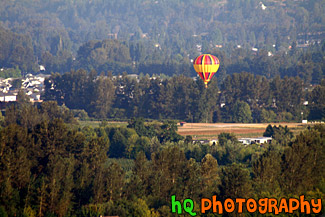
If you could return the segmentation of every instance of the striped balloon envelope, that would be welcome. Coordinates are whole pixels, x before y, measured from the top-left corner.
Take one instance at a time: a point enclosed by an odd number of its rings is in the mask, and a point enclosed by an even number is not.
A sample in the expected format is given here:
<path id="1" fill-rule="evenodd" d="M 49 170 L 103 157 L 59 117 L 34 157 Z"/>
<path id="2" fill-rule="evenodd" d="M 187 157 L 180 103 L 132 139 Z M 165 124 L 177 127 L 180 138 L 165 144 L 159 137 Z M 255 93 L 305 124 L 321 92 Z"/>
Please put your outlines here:
<path id="1" fill-rule="evenodd" d="M 207 84 L 211 79 L 216 72 L 218 71 L 220 63 L 218 58 L 212 55 L 208 54 L 203 54 L 194 59 L 193 65 L 195 70 L 204 82 L 205 83 L 205 87 L 207 88 Z"/>

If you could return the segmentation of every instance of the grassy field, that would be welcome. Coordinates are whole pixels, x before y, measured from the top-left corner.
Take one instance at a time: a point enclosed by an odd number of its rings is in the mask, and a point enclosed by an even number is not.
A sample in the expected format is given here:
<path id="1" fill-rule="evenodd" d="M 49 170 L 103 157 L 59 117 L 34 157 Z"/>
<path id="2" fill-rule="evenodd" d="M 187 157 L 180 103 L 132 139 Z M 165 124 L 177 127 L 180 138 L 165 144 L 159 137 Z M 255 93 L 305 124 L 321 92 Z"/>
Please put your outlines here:
<path id="1" fill-rule="evenodd" d="M 99 127 L 102 122 L 103 121 L 79 121 L 81 120 L 78 121 L 82 128 L 83 127 L 87 126 L 91 127 L 96 128 L 94 127 Z M 104 123 L 108 126 L 115 127 L 125 127 L 129 124 L 126 122 L 119 122 L 112 121 Z"/>

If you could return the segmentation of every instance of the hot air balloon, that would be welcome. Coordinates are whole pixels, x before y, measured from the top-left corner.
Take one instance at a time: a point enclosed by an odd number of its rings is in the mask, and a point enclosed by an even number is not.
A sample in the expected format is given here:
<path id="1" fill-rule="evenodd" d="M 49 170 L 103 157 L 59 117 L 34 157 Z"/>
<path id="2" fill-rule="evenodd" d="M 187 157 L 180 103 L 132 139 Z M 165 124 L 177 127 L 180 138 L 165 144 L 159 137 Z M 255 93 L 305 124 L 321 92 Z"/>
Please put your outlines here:
<path id="1" fill-rule="evenodd" d="M 205 83 L 205 87 L 207 88 L 207 84 L 211 79 L 218 69 L 220 64 L 218 58 L 212 55 L 208 54 L 203 54 L 199 56 L 194 60 L 193 65 L 195 70 L 204 82 Z"/>

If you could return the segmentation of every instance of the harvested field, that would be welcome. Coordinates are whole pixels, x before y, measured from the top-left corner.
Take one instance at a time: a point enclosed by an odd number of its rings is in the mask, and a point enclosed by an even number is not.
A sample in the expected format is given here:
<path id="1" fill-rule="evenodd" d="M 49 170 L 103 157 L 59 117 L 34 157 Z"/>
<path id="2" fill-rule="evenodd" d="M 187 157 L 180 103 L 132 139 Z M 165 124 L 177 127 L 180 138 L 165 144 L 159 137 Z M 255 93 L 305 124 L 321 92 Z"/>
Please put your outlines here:
<path id="1" fill-rule="evenodd" d="M 238 137 L 253 136 L 262 136 L 266 128 L 269 124 L 278 126 L 280 125 L 284 126 L 288 126 L 289 129 L 295 133 L 299 132 L 309 125 L 305 124 L 297 123 L 254 123 L 250 124 L 236 123 L 187 123 L 182 126 L 178 125 L 178 133 L 183 136 L 189 135 L 197 137 L 206 138 L 216 137 L 218 135 L 223 132 L 232 133 L 236 134 Z"/>

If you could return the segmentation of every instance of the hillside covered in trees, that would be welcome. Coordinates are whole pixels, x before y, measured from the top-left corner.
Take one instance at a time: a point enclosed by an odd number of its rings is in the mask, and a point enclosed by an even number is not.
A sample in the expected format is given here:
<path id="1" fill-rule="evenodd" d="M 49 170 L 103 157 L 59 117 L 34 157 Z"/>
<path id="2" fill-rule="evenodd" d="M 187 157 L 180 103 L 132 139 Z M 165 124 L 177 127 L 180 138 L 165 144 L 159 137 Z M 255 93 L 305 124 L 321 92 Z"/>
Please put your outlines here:
<path id="1" fill-rule="evenodd" d="M 239 73 L 243 71 L 268 77 L 281 76 L 299 76 L 307 83 L 317 84 L 324 76 L 324 38 L 325 8 L 323 0 L 302 1 L 288 0 L 284 1 L 268 0 L 218 0 L 214 1 L 180 0 L 163 0 L 159 1 L 147 0 L 136 0 L 131 2 L 122 0 L 104 1 L 100 0 L 84 1 L 57 0 L 53 1 L 41 1 L 6 0 L 0 2 L 0 61 L 1 67 L 14 68 L 18 66 L 24 72 L 38 72 L 38 64 L 44 65 L 47 73 L 56 72 L 62 73 L 83 68 L 89 71 L 94 68 L 98 73 L 112 71 L 114 75 L 125 71 L 138 74 L 183 74 L 189 76 L 195 76 L 189 62 L 201 52 L 210 52 L 217 55 L 222 62 L 221 81 L 225 74 Z"/>

